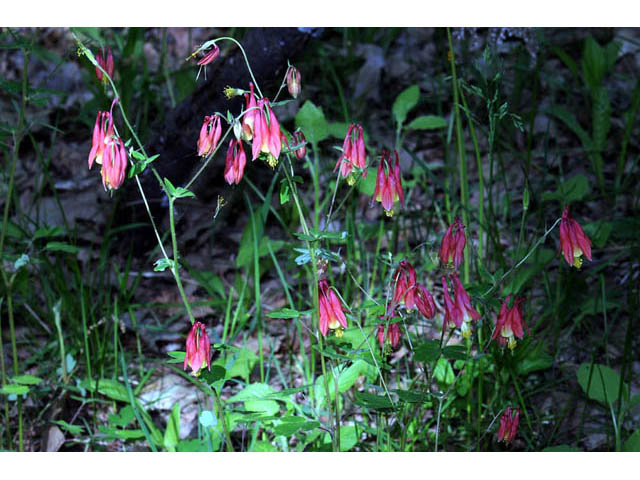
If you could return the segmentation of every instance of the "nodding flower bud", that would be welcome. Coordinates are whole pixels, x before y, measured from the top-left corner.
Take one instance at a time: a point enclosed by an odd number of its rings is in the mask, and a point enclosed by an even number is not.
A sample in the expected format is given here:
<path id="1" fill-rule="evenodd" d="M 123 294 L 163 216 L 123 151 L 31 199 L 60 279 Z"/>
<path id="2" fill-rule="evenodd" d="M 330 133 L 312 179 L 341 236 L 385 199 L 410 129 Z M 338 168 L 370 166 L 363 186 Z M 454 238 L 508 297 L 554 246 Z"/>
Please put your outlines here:
<path id="1" fill-rule="evenodd" d="M 232 183 L 239 184 L 243 176 L 244 170 L 246 163 L 246 157 L 243 146 L 242 141 L 233 139 L 230 142 L 225 161 L 225 165 L 224 178 L 230 186 Z"/>
<path id="2" fill-rule="evenodd" d="M 306 148 L 306 140 L 305 136 L 302 131 L 297 131 L 293 133 L 293 138 L 295 143 L 295 147 L 297 147 L 294 152 L 297 158 L 300 160 L 304 159 L 307 153 Z"/>
<path id="3" fill-rule="evenodd" d="M 464 257 L 464 251 L 466 243 L 466 239 L 464 229 L 466 228 L 457 216 L 454 221 L 449 227 L 444 235 L 439 253 L 440 262 L 443 266 L 456 269 L 458 268 Z"/>
<path id="4" fill-rule="evenodd" d="M 402 178 L 399 165 L 399 160 L 397 151 L 394 152 L 395 156 L 395 164 L 392 162 L 390 153 L 383 149 L 380 163 L 378 169 L 376 185 L 373 196 L 373 200 L 381 202 L 387 216 L 391 217 L 394 212 L 394 205 L 398 200 L 404 206 L 404 197 L 402 185 Z"/>
<path id="5" fill-rule="evenodd" d="M 591 251 L 591 241 L 585 234 L 578 222 L 571 218 L 569 214 L 569 206 L 566 205 L 562 215 L 560 226 L 560 241 L 561 251 L 566 261 L 569 265 L 580 269 L 583 262 L 583 254 L 590 261 L 592 260 Z"/>
<path id="6" fill-rule="evenodd" d="M 205 116 L 203 122 L 197 144 L 199 156 L 205 156 L 214 151 L 217 147 L 217 145 L 221 136 L 221 128 L 220 117 L 216 114 L 211 116 Z"/>
<path id="7" fill-rule="evenodd" d="M 209 64 L 213 62 L 219 55 L 220 51 L 219 47 L 215 44 L 214 44 L 212 49 L 207 52 L 197 63 L 200 66 L 204 66 Z"/>
<path id="8" fill-rule="evenodd" d="M 184 363 L 184 370 L 186 370 L 187 366 L 191 367 L 194 375 L 198 376 L 202 367 L 205 363 L 210 371 L 210 341 L 204 325 L 200 322 L 195 322 L 186 339 L 186 351 Z"/>
<path id="9" fill-rule="evenodd" d="M 114 62 L 112 52 L 109 47 L 107 50 L 106 59 L 102 52 L 98 52 L 96 55 L 96 60 L 102 69 L 107 73 L 109 77 L 113 77 L 114 66 Z M 95 68 L 96 75 L 98 80 L 106 84 L 108 81 L 108 79 L 98 67 Z"/>
<path id="10" fill-rule="evenodd" d="M 288 90 L 290 94 L 293 98 L 297 98 L 300 93 L 301 89 L 301 76 L 299 70 L 293 66 L 289 66 L 286 76 L 286 81 Z"/>
<path id="11" fill-rule="evenodd" d="M 337 337 L 341 337 L 345 328 L 347 328 L 347 321 L 341 303 L 336 294 L 329 286 L 327 280 L 319 280 L 318 285 L 319 315 L 319 327 L 323 337 L 327 334 L 329 329 L 335 330 Z"/>
<path id="12" fill-rule="evenodd" d="M 507 407 L 504 412 L 500 420 L 500 424 L 498 432 L 498 442 L 504 441 L 507 444 L 513 441 L 517 433 L 519 422 L 519 418 L 520 410 L 516 408 Z"/>
<path id="13" fill-rule="evenodd" d="M 365 178 L 367 173 L 366 166 L 366 153 L 363 134 L 363 129 L 361 125 L 351 124 L 347 131 L 343 144 L 342 150 L 342 154 L 339 158 L 334 169 L 334 173 L 340 166 L 340 173 L 350 186 L 355 184 L 357 174 L 352 172 L 354 168 L 362 171 L 362 177 Z"/>
<path id="14" fill-rule="evenodd" d="M 401 332 L 400 331 L 399 323 L 390 323 L 386 329 L 385 324 L 379 324 L 377 330 L 377 338 L 379 342 L 381 350 L 385 350 L 385 344 L 391 345 L 390 346 L 395 349 L 398 346 Z"/>

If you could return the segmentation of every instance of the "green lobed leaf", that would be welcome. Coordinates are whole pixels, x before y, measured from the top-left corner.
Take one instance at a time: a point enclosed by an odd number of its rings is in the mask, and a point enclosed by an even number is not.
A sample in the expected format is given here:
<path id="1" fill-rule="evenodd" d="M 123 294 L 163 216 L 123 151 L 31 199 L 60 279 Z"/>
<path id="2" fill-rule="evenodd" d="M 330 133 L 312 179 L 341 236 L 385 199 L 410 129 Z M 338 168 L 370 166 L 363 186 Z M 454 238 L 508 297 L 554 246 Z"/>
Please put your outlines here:
<path id="1" fill-rule="evenodd" d="M 640 430 L 636 430 L 624 443 L 622 451 L 626 452 L 640 452 Z"/>
<path id="2" fill-rule="evenodd" d="M 167 423 L 167 426 L 165 431 L 163 443 L 165 448 L 172 449 L 176 447 L 179 441 L 180 417 L 180 404 L 177 402 L 173 408 Z"/>
<path id="3" fill-rule="evenodd" d="M 8 384 L 0 388 L 0 394 L 7 395 L 23 395 L 29 393 L 30 390 L 28 386 L 15 384 Z"/>
<path id="4" fill-rule="evenodd" d="M 585 393 L 592 399 L 604 404 L 613 404 L 617 401 L 619 393 L 621 379 L 619 374 L 612 369 L 604 365 L 598 364 L 594 364 L 592 369 L 590 363 L 584 363 L 580 365 L 577 374 L 578 382 Z M 591 379 L 589 384 L 589 377 Z"/>
<path id="5" fill-rule="evenodd" d="M 409 123 L 406 128 L 414 130 L 425 130 L 445 128 L 447 126 L 447 122 L 443 117 L 431 115 L 424 115 L 416 118 Z"/>
<path id="6" fill-rule="evenodd" d="M 46 244 L 45 249 L 49 251 L 58 251 L 68 253 L 77 254 L 81 248 L 61 242 L 53 241 Z"/>
<path id="7" fill-rule="evenodd" d="M 36 376 L 30 375 L 20 375 L 18 376 L 12 377 L 10 380 L 15 383 L 25 385 L 35 385 L 41 382 L 42 382 L 42 378 Z"/>
<path id="8" fill-rule="evenodd" d="M 441 351 L 440 346 L 440 342 L 436 340 L 429 340 L 426 342 L 418 345 L 414 347 L 414 360 L 420 362 L 426 362 L 428 363 L 436 360 L 440 357 Z"/>
<path id="9" fill-rule="evenodd" d="M 281 319 L 285 319 L 298 318 L 301 314 L 296 310 L 288 308 L 283 308 L 281 309 L 270 313 L 266 315 L 268 318 Z"/>
<path id="10" fill-rule="evenodd" d="M 403 124 L 409 111 L 415 107 L 419 100 L 420 93 L 418 85 L 412 85 L 400 93 L 394 102 L 392 109 L 393 114 L 396 121 L 399 125 Z"/>
<path id="11" fill-rule="evenodd" d="M 302 130 L 308 142 L 316 144 L 325 139 L 329 136 L 329 126 L 325 118 L 322 108 L 318 107 L 309 100 L 307 100 L 300 109 L 295 117 L 296 127 Z"/>
<path id="12" fill-rule="evenodd" d="M 440 358 L 437 363 L 433 374 L 435 379 L 441 384 L 445 386 L 449 386 L 453 383 L 455 379 L 455 375 L 452 367 L 448 360 L 444 358 Z"/>

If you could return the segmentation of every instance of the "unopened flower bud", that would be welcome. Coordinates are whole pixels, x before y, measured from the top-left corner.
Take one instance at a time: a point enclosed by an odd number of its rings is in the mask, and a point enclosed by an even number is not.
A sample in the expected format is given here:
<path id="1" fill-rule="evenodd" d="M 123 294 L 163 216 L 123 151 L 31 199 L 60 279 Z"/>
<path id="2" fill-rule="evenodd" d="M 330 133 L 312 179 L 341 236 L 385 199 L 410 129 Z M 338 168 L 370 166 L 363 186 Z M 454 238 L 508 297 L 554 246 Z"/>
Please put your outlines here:
<path id="1" fill-rule="evenodd" d="M 288 90 L 290 94 L 293 98 L 297 98 L 300 93 L 301 89 L 301 77 L 300 73 L 297 68 L 293 66 L 289 66 L 286 77 L 286 81 Z"/>
<path id="2" fill-rule="evenodd" d="M 304 159 L 306 155 L 306 140 L 305 136 L 302 131 L 296 131 L 293 135 L 295 146 L 300 148 L 296 148 L 295 153 L 296 157 L 300 160 Z"/>

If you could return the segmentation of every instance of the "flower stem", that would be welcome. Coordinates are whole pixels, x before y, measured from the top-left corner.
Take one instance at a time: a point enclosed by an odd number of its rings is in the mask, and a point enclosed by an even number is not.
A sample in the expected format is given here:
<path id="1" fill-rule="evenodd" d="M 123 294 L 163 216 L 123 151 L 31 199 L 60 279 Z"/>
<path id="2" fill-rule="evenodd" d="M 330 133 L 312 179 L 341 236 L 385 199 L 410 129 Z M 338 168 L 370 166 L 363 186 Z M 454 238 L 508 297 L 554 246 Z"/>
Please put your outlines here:
<path id="1" fill-rule="evenodd" d="M 173 262 L 172 270 L 177 286 L 186 309 L 192 326 L 195 322 L 195 319 L 193 315 L 189 301 L 187 299 L 179 274 L 179 262 L 177 240 L 175 228 L 174 211 L 174 206 L 175 198 L 170 196 L 169 199 L 170 226 L 170 230 L 173 249 Z"/>
<path id="2" fill-rule="evenodd" d="M 460 113 L 459 103 L 458 86 L 455 65 L 455 58 L 450 28 L 447 28 L 450 56 L 450 63 L 452 75 L 453 99 L 454 103 L 456 130 L 456 142 L 458 149 L 459 168 L 460 178 L 460 199 L 462 207 L 462 220 L 465 226 L 469 227 L 469 196 L 468 187 L 467 164 L 465 151 L 464 138 Z M 470 251 L 469 241 L 465 247 L 466 253 L 464 257 L 464 277 L 465 283 L 468 283 L 470 278 L 470 263 L 469 259 Z"/>

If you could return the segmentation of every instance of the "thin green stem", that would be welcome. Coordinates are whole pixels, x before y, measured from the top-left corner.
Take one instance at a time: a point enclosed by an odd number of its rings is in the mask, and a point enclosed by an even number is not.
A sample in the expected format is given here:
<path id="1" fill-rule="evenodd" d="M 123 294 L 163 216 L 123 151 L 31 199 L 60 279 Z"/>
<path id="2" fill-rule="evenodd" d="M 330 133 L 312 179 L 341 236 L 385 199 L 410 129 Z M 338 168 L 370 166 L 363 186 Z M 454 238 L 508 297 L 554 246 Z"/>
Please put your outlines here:
<path id="1" fill-rule="evenodd" d="M 192 325 L 196 322 L 193 313 L 182 284 L 179 273 L 179 261 L 176 232 L 175 228 L 174 207 L 175 198 L 170 196 L 169 199 L 170 227 L 171 238 L 173 250 L 173 256 L 172 271 L 179 291 L 189 317 L 189 319 Z"/>
<path id="2" fill-rule="evenodd" d="M 462 221 L 465 226 L 469 227 L 469 198 L 467 170 L 467 165 L 462 124 L 459 105 L 458 87 L 455 64 L 455 57 L 450 29 L 447 28 L 450 56 L 450 64 L 452 75 L 452 79 L 453 97 L 455 114 L 456 136 L 456 142 L 458 149 L 459 168 L 460 178 L 460 199 L 462 207 Z M 468 283 L 470 278 L 470 247 L 468 242 L 465 247 L 466 253 L 464 257 L 464 277 L 465 283 Z"/>
<path id="3" fill-rule="evenodd" d="M 259 250 L 258 235 L 255 220 L 255 215 L 249 197 L 245 191 L 245 200 L 249 209 L 253 240 L 253 246 L 254 286 L 254 299 L 256 311 L 256 322 L 258 333 L 258 349 L 261 383 L 265 382 L 264 371 L 263 338 L 262 310 L 261 307 L 260 283 Z"/>
<path id="4" fill-rule="evenodd" d="M 309 241 L 305 240 L 308 249 L 311 257 L 313 300 L 313 327 L 315 332 L 319 332 L 319 321 L 318 278 L 316 254 L 316 249 Z M 305 235 L 309 236 L 309 230 L 300 201 L 297 186 L 292 177 L 293 171 L 293 166 L 290 156 L 286 155 L 288 165 L 283 165 L 283 169 L 291 190 L 295 205 L 298 212 L 301 226 Z M 325 401 L 327 402 L 329 414 L 329 423 L 333 424 L 333 414 L 331 406 L 331 398 L 324 356 L 322 336 L 317 334 L 310 336 L 316 339 L 320 355 L 321 365 L 325 389 Z M 333 450 L 337 452 L 337 447 L 335 439 L 335 435 L 332 435 Z"/>

